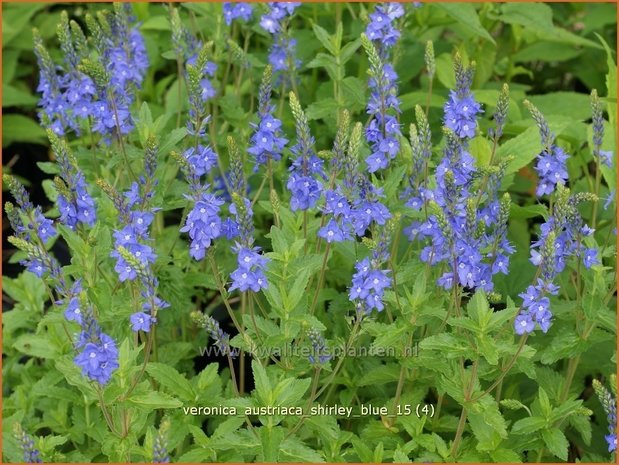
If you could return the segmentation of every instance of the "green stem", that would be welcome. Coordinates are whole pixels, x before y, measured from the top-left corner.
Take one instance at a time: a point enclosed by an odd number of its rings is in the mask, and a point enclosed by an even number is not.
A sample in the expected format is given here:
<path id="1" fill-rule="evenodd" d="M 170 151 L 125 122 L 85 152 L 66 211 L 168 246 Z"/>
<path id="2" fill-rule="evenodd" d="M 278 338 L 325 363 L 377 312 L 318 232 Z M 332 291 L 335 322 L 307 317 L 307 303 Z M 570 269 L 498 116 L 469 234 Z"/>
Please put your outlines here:
<path id="1" fill-rule="evenodd" d="M 318 285 L 315 292 L 314 291 L 314 295 L 310 309 L 310 315 L 313 315 L 318 298 L 318 296 L 322 288 L 327 264 L 330 250 L 330 243 L 327 243 L 324 254 L 321 268 L 320 272 Z"/>

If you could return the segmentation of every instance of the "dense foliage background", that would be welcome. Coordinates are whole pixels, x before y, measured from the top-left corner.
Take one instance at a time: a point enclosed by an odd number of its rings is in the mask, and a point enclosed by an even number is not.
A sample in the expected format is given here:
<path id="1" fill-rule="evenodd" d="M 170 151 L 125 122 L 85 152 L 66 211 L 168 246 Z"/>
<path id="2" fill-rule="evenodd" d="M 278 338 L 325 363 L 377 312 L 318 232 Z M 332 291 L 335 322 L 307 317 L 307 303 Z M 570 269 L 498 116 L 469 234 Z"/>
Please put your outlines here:
<path id="1" fill-rule="evenodd" d="M 93 229 L 63 231 L 51 249 L 70 277 L 88 282 L 88 299 L 98 309 L 99 323 L 118 343 L 121 367 L 102 392 L 74 366 L 71 346 L 63 331 L 63 306 L 54 305 L 43 281 L 17 264 L 26 256 L 8 244 L 9 224 L 3 216 L 3 462 L 23 461 L 20 443 L 11 432 L 20 423 L 46 461 L 152 461 L 162 443 L 173 461 L 531 461 L 609 462 L 607 414 L 593 388 L 594 378 L 609 386 L 608 376 L 616 371 L 616 326 L 615 167 L 598 166 L 592 154 L 591 90 L 597 89 L 605 111 L 603 150 L 616 151 L 616 4 L 607 3 L 411 4 L 398 24 L 402 34 L 392 53 L 401 104 L 402 149 L 387 171 L 371 178 L 385 189 L 387 206 L 402 217 L 395 230 L 390 267 L 397 280 L 385 298 L 386 310 L 364 320 L 357 338 L 348 293 L 355 263 L 371 253 L 372 241 L 350 241 L 321 249 L 315 234 L 323 223 L 315 208 L 308 217 L 290 210 L 287 190 L 289 148 L 274 169 L 275 204 L 246 151 L 258 110 L 258 92 L 272 39 L 258 21 L 268 6 L 256 3 L 252 20 L 225 25 L 221 4 L 176 4 L 182 25 L 210 48 L 208 59 L 218 67 L 211 81 L 216 94 L 208 104 L 210 142 L 224 168 L 231 166 L 227 136 L 232 135 L 241 149 L 250 200 L 258 195 L 254 208 L 255 239 L 270 259 L 267 275 L 271 286 L 255 298 L 263 313 L 241 320 L 248 339 L 237 332 L 224 303 L 239 315 L 248 297 L 224 292 L 208 260 L 196 261 L 189 256 L 187 236 L 178 232 L 188 210 L 188 186 L 171 151 L 182 152 L 191 142 L 184 129 L 190 101 L 173 42 L 170 8 L 160 4 L 134 3 L 133 8 L 151 62 L 131 110 L 137 128 L 123 139 L 133 170 L 142 172 L 146 135 L 156 135 L 158 167 L 153 205 L 159 207 L 152 231 L 160 296 L 171 305 L 160 313 L 154 352 L 138 387 L 125 397 L 128 381 L 141 374 L 146 338 L 131 332 L 129 320 L 138 290 L 118 281 L 110 253 L 118 216 L 113 204 L 95 182 L 100 176 L 120 191 L 130 187 L 124 156 L 115 140 L 110 146 L 85 134 L 66 137 L 97 203 L 99 221 Z M 434 283 L 440 274 L 419 261 L 420 246 L 401 233 L 413 216 L 398 198 L 412 172 L 412 149 L 406 138 L 418 104 L 426 110 L 434 145 L 430 172 L 439 164 L 446 143 L 442 130 L 445 100 L 456 85 L 453 62 L 456 51 L 465 63 L 477 63 L 471 90 L 484 111 L 468 147 L 479 167 L 511 157 L 499 189 L 512 195 L 507 237 L 515 248 L 507 275 L 496 274 L 491 298 L 464 288 L 457 297 L 467 317 L 447 319 L 452 295 Z M 331 150 L 345 108 L 352 122 L 367 123 L 369 60 L 359 40 L 376 5 L 367 3 L 318 3 L 299 6 L 287 27 L 297 44 L 295 54 L 300 64 L 274 83 L 273 101 L 288 140 L 297 141 L 288 92 L 294 90 L 308 119 L 317 151 Z M 37 115 L 39 74 L 31 31 L 35 26 L 54 60 L 63 60 L 55 32 L 62 10 L 85 28 L 85 15 L 113 8 L 108 4 L 32 4 L 3 4 L 3 171 L 21 180 L 49 218 L 58 217 L 55 155 Z M 552 210 L 552 200 L 536 198 L 535 158 L 542 149 L 538 128 L 523 103 L 526 98 L 541 111 L 568 157 L 569 186 L 573 193 L 598 191 L 601 201 L 579 205 L 579 214 L 597 229 L 587 245 L 599 248 L 600 265 L 584 270 L 575 258 L 557 279 L 562 294 L 552 298 L 554 321 L 547 333 L 536 330 L 521 348 L 512 327 L 523 292 L 536 276 L 529 249 Z M 307 405 L 317 386 L 320 404 L 432 406 L 434 415 L 372 416 L 351 419 L 266 416 L 238 417 L 186 415 L 181 406 Z M 298 357 L 250 357 L 247 352 L 293 343 L 306 344 L 308 329 L 319 331 L 328 343 L 401 349 L 412 341 L 419 344 L 415 357 L 370 357 L 327 361 L 320 365 Z M 245 354 L 233 363 L 243 394 L 237 398 L 226 356 L 204 356 L 199 350 L 213 342 L 190 315 L 197 310 L 213 316 Z M 509 111 L 498 149 L 488 134 L 503 84 L 509 83 Z M 212 250 L 223 282 L 228 282 L 237 260 L 224 239 Z M 428 40 L 433 42 L 436 72 L 431 88 L 423 54 Z M 123 431 L 111 432 L 104 414 Z"/>

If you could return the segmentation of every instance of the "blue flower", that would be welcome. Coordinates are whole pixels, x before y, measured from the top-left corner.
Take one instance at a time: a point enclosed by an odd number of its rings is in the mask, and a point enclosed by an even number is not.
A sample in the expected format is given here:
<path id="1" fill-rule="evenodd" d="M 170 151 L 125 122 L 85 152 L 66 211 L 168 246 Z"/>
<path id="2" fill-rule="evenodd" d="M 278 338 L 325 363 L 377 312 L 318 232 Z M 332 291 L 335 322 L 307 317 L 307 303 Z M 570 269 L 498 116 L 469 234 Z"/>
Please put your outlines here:
<path id="1" fill-rule="evenodd" d="M 137 312 L 131 315 L 130 320 L 132 327 L 132 331 L 136 332 L 141 330 L 145 332 L 149 332 L 151 326 L 152 318 L 150 315 L 143 312 Z"/>
<path id="2" fill-rule="evenodd" d="M 518 335 L 522 335 L 526 333 L 531 333 L 535 327 L 535 323 L 531 317 L 531 315 L 527 313 L 520 313 L 516 318 L 514 323 L 515 331 Z"/>
<path id="3" fill-rule="evenodd" d="M 286 186 L 291 193 L 291 201 L 290 206 L 292 211 L 299 210 L 307 210 L 315 206 L 320 198 L 322 190 L 322 184 L 311 176 L 304 176 L 296 173 L 292 173 L 289 178 Z"/>
<path id="4" fill-rule="evenodd" d="M 35 217 L 35 223 L 37 226 L 37 232 L 39 237 L 43 242 L 45 244 L 53 237 L 57 234 L 53 224 L 52 220 L 46 218 L 41 214 L 39 210 L 36 210 Z"/>
<path id="5" fill-rule="evenodd" d="M 82 313 L 79 302 L 79 300 L 77 297 L 73 297 L 69 302 L 66 309 L 64 314 L 66 319 L 69 321 L 73 321 L 81 325 L 83 324 Z"/>
<path id="6" fill-rule="evenodd" d="M 549 151 L 542 151 L 538 156 L 535 168 L 540 178 L 537 185 L 536 194 L 540 196 L 553 193 L 557 184 L 563 184 L 567 181 L 568 175 L 566 167 L 566 161 L 568 156 L 560 147 L 553 145 Z"/>
<path id="7" fill-rule="evenodd" d="M 474 137 L 477 126 L 476 116 L 482 112 L 480 104 L 475 101 L 473 95 L 467 90 L 463 89 L 459 91 L 450 91 L 449 97 L 444 109 L 445 110 L 444 121 L 445 125 L 452 130 L 461 138 L 470 138 Z"/>
<path id="8" fill-rule="evenodd" d="M 193 208 L 188 215 L 184 225 L 179 231 L 188 233 L 191 239 L 190 254 L 194 259 L 199 260 L 203 259 L 207 250 L 211 245 L 212 241 L 217 238 L 222 234 L 222 222 L 219 213 L 223 201 L 214 195 L 207 192 L 201 192 L 197 197 Z"/>
<path id="9" fill-rule="evenodd" d="M 258 124 L 251 123 L 255 131 L 250 140 L 250 145 L 247 151 L 254 157 L 255 161 L 254 171 L 257 171 L 259 165 L 265 163 L 270 159 L 276 161 L 280 160 L 283 149 L 288 141 L 286 138 L 282 137 L 281 121 L 273 116 L 274 106 L 270 103 L 272 91 L 271 82 L 271 70 L 267 68 L 264 73 L 260 89 L 259 97 Z"/>
<path id="10" fill-rule="evenodd" d="M 354 303 L 358 312 L 362 312 L 369 314 L 374 309 L 380 312 L 384 309 L 383 299 L 384 291 L 391 286 L 391 281 L 388 276 L 389 270 L 380 270 L 378 257 L 375 256 L 372 260 L 366 258 L 358 262 L 355 266 L 356 273 L 353 275 L 351 287 L 349 291 L 349 300 Z"/>
<path id="11" fill-rule="evenodd" d="M 286 19 L 293 14 L 295 9 L 302 4 L 299 2 L 269 2 L 269 11 L 260 18 L 260 25 L 264 30 L 273 35 L 273 42 L 269 51 L 269 62 L 275 71 L 294 69 L 294 67 L 300 65 L 300 62 L 294 58 L 296 41 L 288 36 L 284 26 Z"/>
<path id="12" fill-rule="evenodd" d="M 366 159 L 369 172 L 375 172 L 388 166 L 390 160 L 398 154 L 400 149 L 399 137 L 401 136 L 400 126 L 393 113 L 399 113 L 400 102 L 397 96 L 397 75 L 391 64 L 387 63 L 388 55 L 386 51 L 383 58 L 376 62 L 371 60 L 369 86 L 371 92 L 367 107 L 367 113 L 371 115 L 371 119 L 366 129 L 366 138 L 370 144 L 372 153 Z M 383 18 L 388 19 L 387 15 L 376 13 L 378 19 Z M 371 49 L 367 52 L 372 54 Z"/>
<path id="13" fill-rule="evenodd" d="M 404 9 L 401 4 L 394 2 L 377 5 L 375 11 L 369 15 L 370 22 L 368 24 L 365 32 L 368 37 L 379 45 L 381 50 L 386 53 L 384 50 L 394 46 L 400 36 L 400 31 L 394 25 L 394 21 L 404 15 Z"/>
<path id="14" fill-rule="evenodd" d="M 326 225 L 319 229 L 318 236 L 324 238 L 328 243 L 335 242 L 340 242 L 348 238 L 349 234 L 341 228 L 337 221 L 332 218 Z"/>
<path id="15" fill-rule="evenodd" d="M 593 265 L 601 264 L 598 258 L 598 250 L 594 248 L 591 248 L 586 250 L 583 258 L 583 262 L 585 266 L 588 270 Z"/>
<path id="16" fill-rule="evenodd" d="M 253 10 L 253 6 L 251 3 L 237 2 L 223 2 L 223 12 L 225 21 L 227 25 L 231 25 L 232 21 L 239 18 L 245 21 L 250 20 L 252 15 Z"/>
<path id="17" fill-rule="evenodd" d="M 102 345 L 98 345 L 91 342 L 87 343 L 83 349 L 74 359 L 75 363 L 82 369 L 83 374 L 91 379 L 96 381 L 103 385 L 107 384 L 111 378 L 112 373 L 118 368 L 117 356 L 112 355 L 115 350 L 115 345 L 112 346 L 113 342 L 107 341 L 107 348 Z"/>

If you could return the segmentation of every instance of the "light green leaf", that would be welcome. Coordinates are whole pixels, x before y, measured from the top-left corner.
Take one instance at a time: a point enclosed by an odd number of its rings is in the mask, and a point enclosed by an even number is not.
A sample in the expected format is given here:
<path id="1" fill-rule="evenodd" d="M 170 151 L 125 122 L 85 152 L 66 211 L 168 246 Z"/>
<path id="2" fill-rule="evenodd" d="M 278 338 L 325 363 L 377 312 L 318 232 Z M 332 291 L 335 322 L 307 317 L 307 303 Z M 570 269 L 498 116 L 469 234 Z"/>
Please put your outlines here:
<path id="1" fill-rule="evenodd" d="M 521 419 L 515 422 L 512 428 L 512 434 L 530 434 L 540 430 L 545 427 L 547 423 L 546 419 L 539 417 L 535 416 Z"/>
<path id="2" fill-rule="evenodd" d="M 173 393 L 177 394 L 180 399 L 187 401 L 193 401 L 196 399 L 196 395 L 189 381 L 173 367 L 160 363 L 150 362 L 146 367 L 147 373 L 159 383 L 170 390 Z"/>
<path id="3" fill-rule="evenodd" d="M 260 436 L 262 444 L 263 458 L 265 462 L 273 463 L 278 461 L 280 446 L 285 434 L 283 428 L 279 427 L 265 427 L 260 428 Z"/>
<path id="4" fill-rule="evenodd" d="M 331 36 L 326 30 L 316 23 L 312 23 L 312 27 L 315 35 L 321 43 L 332 55 L 336 56 L 338 52 L 338 49 L 335 44 L 334 40 Z"/>
<path id="5" fill-rule="evenodd" d="M 444 11 L 458 23 L 462 25 L 466 29 L 472 33 L 489 41 L 495 44 L 495 41 L 486 29 L 482 26 L 477 12 L 473 4 L 467 3 L 435 3 L 434 5 Z"/>
<path id="6" fill-rule="evenodd" d="M 566 461 L 568 458 L 568 450 L 569 444 L 563 432 L 557 428 L 550 428 L 552 429 L 542 431 L 542 437 L 546 446 L 551 453 L 558 457 L 562 460 Z"/>
<path id="7" fill-rule="evenodd" d="M 137 394 L 128 398 L 127 401 L 139 407 L 150 409 L 169 409 L 182 407 L 182 402 L 171 396 L 162 392 L 150 391 L 145 394 Z"/>
<path id="8" fill-rule="evenodd" d="M 271 385 L 269 379 L 265 370 L 261 363 L 255 360 L 252 360 L 252 369 L 254 377 L 254 383 L 257 394 L 260 399 L 263 403 L 263 405 L 269 405 L 271 401 L 272 394 Z"/>
<path id="9" fill-rule="evenodd" d="M 20 352 L 34 357 L 43 358 L 55 358 L 58 354 L 57 349 L 45 335 L 23 334 L 17 338 L 13 346 L 13 348 Z"/>

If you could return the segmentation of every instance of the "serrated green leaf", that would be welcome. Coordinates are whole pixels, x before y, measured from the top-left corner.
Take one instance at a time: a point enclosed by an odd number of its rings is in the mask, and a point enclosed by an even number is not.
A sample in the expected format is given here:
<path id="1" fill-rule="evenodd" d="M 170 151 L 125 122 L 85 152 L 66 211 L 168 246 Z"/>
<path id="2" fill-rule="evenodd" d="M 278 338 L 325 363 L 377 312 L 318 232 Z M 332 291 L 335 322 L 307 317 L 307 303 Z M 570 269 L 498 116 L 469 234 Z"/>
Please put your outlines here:
<path id="1" fill-rule="evenodd" d="M 548 424 L 545 418 L 535 416 L 521 419 L 515 422 L 512 428 L 512 434 L 530 434 L 540 430 Z"/>
<path id="2" fill-rule="evenodd" d="M 549 451 L 556 456 L 565 461 L 568 459 L 568 450 L 569 444 L 563 432 L 557 428 L 552 428 L 547 430 L 543 430 L 541 434 L 544 442 Z"/>
<path id="3" fill-rule="evenodd" d="M 189 381 L 173 367 L 160 363 L 151 362 L 147 364 L 146 369 L 147 373 L 162 385 L 178 396 L 181 400 L 190 401 L 195 401 L 196 395 Z"/>
<path id="4" fill-rule="evenodd" d="M 127 402 L 134 404 L 139 407 L 150 409 L 169 409 L 182 407 L 183 403 L 179 400 L 169 395 L 162 392 L 150 391 L 144 394 L 136 394 L 128 398 Z"/>

